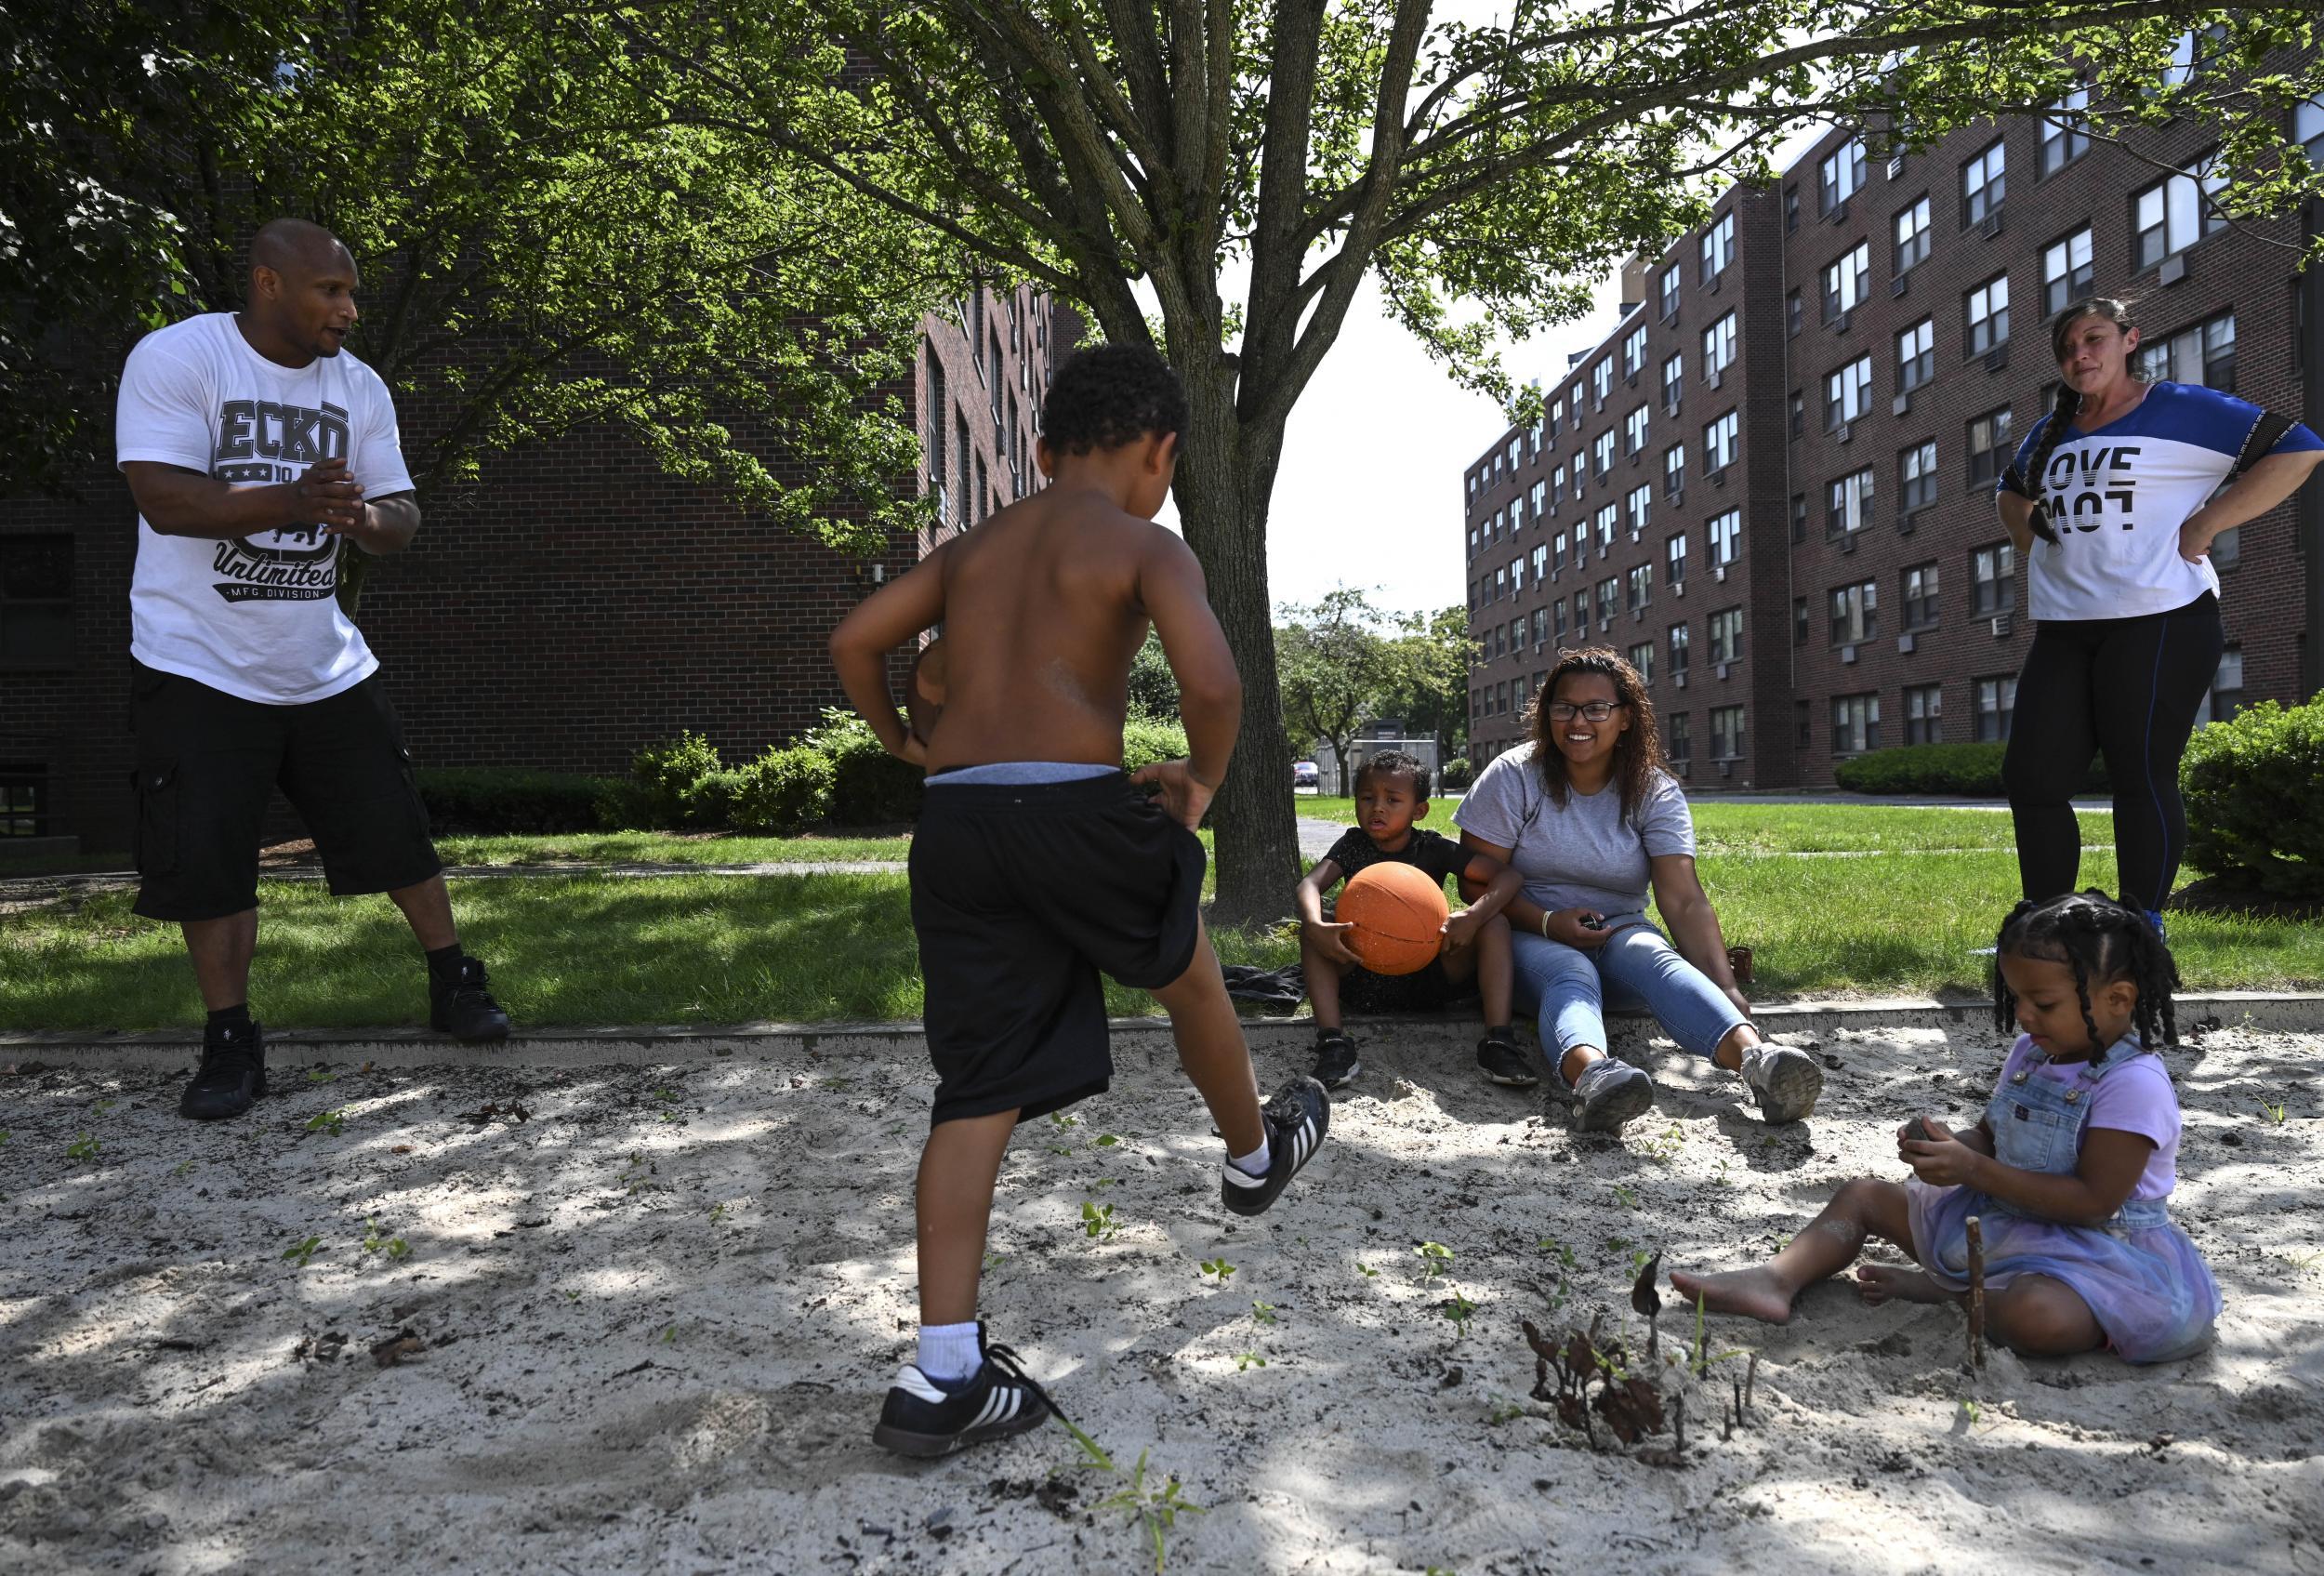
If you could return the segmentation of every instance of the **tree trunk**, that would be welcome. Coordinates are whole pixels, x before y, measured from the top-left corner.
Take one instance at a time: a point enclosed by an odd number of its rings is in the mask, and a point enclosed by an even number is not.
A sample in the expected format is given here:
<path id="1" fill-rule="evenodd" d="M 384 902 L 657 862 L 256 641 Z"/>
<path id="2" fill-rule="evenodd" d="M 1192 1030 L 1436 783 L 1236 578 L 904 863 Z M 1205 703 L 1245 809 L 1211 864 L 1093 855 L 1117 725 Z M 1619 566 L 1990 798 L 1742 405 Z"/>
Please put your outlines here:
<path id="1" fill-rule="evenodd" d="M 1276 920 L 1291 912 L 1291 891 L 1301 872 L 1289 777 L 1291 756 L 1281 710 L 1266 563 L 1265 528 L 1271 492 L 1280 457 L 1282 433 L 1246 430 L 1236 417 L 1232 370 L 1181 367 L 1189 384 L 1189 429 L 1173 491 L 1186 539 L 1204 570 L 1209 601 L 1237 662 L 1243 691 L 1241 728 L 1226 777 L 1211 811 L 1217 862 L 1216 896 L 1210 918 L 1216 924 L 1245 924 Z"/>

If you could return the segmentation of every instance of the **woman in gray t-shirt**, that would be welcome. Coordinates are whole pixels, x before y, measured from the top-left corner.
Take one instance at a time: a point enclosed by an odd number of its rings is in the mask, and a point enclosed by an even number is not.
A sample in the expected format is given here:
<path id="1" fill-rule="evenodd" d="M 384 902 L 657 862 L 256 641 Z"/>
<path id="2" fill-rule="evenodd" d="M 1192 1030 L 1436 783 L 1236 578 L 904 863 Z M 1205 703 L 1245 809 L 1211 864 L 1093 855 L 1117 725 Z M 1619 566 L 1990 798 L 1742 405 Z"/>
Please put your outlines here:
<path id="1" fill-rule="evenodd" d="M 1790 1121 L 1809 1115 L 1821 1090 L 1821 1068 L 1801 1051 L 1763 1043 L 1729 968 L 1718 920 L 1697 876 L 1692 816 L 1677 782 L 1665 772 L 1652 706 L 1636 669 L 1609 648 L 1567 653 L 1549 674 L 1528 721 L 1531 741 L 1495 759 L 1478 778 L 1454 815 L 1467 845 L 1520 871 L 1525 885 L 1504 909 L 1512 929 L 1517 1006 L 1537 1013 L 1540 1045 L 1557 1048 L 1550 1084 L 1576 1106 L 1583 1130 L 1614 1131 L 1652 1106 L 1653 1083 L 1644 1071 L 1605 1055 L 1604 1006 L 1644 1006 L 1683 1047 L 1742 1075 L 1768 1121 Z M 1649 887 L 1670 937 L 1645 917 Z"/>

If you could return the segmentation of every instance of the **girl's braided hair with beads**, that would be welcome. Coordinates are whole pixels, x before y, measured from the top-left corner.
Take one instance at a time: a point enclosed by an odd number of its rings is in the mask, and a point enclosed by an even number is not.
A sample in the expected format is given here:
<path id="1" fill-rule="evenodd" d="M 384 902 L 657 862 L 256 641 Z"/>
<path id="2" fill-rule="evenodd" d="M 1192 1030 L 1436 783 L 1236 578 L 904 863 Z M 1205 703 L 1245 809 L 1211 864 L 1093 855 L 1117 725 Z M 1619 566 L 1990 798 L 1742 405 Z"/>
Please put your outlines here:
<path id="1" fill-rule="evenodd" d="M 2000 929 L 1993 979 L 1996 1028 L 2006 1032 L 2014 1026 L 2017 1000 L 1998 964 L 2001 955 L 2064 962 L 2072 969 L 2083 1022 L 2092 1039 L 2093 1058 L 2103 1058 L 2106 1051 L 2092 1013 L 2090 986 L 2129 979 L 2137 990 L 2132 1023 L 2145 1050 L 2177 1042 L 2172 994 L 2181 982 L 2173 959 L 2142 912 L 2093 890 L 2041 901 L 2024 900 L 2014 908 Z"/>
<path id="2" fill-rule="evenodd" d="M 2028 524 L 2040 539 L 2055 544 L 2059 538 L 2044 507 L 2040 501 L 2047 469 L 2069 425 L 2080 413 L 2083 398 L 2069 383 L 2061 378 L 2053 408 L 2022 472 L 2011 469 L 2016 491 L 2037 501 Z M 2051 333 L 2054 363 L 2064 364 L 2071 330 L 2080 322 L 2093 315 L 2113 323 L 2125 335 L 2139 326 L 2125 301 L 2109 298 L 2094 298 L 2061 313 L 2053 324 Z"/>

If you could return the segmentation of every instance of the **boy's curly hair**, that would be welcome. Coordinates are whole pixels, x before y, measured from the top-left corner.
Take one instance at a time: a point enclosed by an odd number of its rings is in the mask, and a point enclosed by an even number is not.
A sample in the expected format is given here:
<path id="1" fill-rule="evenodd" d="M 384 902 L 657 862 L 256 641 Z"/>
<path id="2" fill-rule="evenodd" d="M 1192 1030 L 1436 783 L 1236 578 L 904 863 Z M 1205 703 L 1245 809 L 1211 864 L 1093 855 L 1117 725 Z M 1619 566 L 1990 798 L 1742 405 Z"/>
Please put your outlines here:
<path id="1" fill-rule="evenodd" d="M 1433 775 L 1429 767 L 1418 757 L 1406 751 L 1392 748 L 1371 754 L 1359 765 L 1354 775 L 1353 786 L 1359 792 L 1367 780 L 1376 775 L 1404 775 L 1408 777 L 1415 801 L 1427 801 L 1431 796 Z"/>
<path id="2" fill-rule="evenodd" d="M 1165 360 L 1149 347 L 1131 345 L 1104 345 L 1076 351 L 1057 369 L 1042 408 L 1042 437 L 1054 454 L 1071 456 L 1120 447 L 1155 433 L 1179 436 L 1182 451 L 1187 405 L 1182 384 Z"/>

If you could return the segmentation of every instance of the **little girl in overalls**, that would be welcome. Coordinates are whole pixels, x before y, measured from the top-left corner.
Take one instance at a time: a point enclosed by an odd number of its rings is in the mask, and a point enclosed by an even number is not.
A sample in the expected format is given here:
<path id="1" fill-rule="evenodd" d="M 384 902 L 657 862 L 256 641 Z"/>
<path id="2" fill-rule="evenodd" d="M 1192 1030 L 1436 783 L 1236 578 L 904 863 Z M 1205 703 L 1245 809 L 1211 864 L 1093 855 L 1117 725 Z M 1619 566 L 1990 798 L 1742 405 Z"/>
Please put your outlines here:
<path id="1" fill-rule="evenodd" d="M 2194 1244 L 2168 1217 L 2182 1119 L 2168 1072 L 2151 1048 L 2175 1037 L 2170 993 L 2179 981 L 2171 957 L 2142 914 L 2093 892 L 2018 905 L 2000 931 L 1995 980 L 1996 1026 L 2020 1029 L 1978 1126 L 1957 1135 L 1925 1116 L 1899 1130 L 1899 1154 L 1915 1174 L 1904 1185 L 1864 1177 L 1844 1184 L 1820 1215 L 1763 1267 L 1706 1276 L 1672 1273 L 1677 1291 L 1709 1309 L 1785 1323 L 1800 1290 L 1853 1264 L 1868 1234 L 1895 1242 L 1923 1267 L 1917 1272 L 1869 1264 L 1857 1270 L 1865 1301 L 1958 1299 L 1967 1289 L 1966 1219 L 1982 1217 L 1988 1334 L 2024 1355 L 2058 1356 L 2106 1347 L 2139 1364 L 2187 1357 L 2207 1344 L 2222 1304 L 2216 1285 Z"/>

